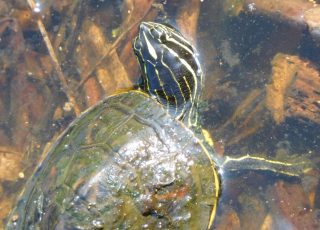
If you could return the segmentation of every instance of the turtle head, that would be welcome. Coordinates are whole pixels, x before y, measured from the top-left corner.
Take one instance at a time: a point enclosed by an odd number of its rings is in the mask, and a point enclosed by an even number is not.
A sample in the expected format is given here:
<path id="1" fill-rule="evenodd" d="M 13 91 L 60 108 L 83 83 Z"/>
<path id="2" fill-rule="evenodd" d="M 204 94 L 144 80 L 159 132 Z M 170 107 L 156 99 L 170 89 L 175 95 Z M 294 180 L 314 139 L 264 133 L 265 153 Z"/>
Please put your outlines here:
<path id="1" fill-rule="evenodd" d="M 146 92 L 159 101 L 168 111 L 172 116 L 183 121 L 190 127 L 197 125 L 197 106 L 202 86 L 202 73 L 195 49 L 185 37 L 176 29 L 171 26 L 164 24 L 152 22 L 142 22 L 139 28 L 139 32 L 133 43 L 133 49 L 139 63 L 142 75 L 139 84 L 139 88 Z"/>

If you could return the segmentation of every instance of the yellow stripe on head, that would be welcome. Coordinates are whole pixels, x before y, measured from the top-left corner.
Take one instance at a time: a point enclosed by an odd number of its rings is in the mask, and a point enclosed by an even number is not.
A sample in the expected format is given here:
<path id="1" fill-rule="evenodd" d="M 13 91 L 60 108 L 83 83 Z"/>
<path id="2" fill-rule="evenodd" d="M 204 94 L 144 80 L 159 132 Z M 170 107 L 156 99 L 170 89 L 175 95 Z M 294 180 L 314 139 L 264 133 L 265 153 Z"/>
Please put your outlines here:
<path id="1" fill-rule="evenodd" d="M 160 103 L 164 105 L 172 116 L 185 122 L 189 127 L 197 125 L 197 106 L 202 86 L 202 74 L 195 50 L 188 40 L 183 37 L 179 31 L 175 29 L 160 23 L 150 22 L 143 22 L 140 26 L 138 35 L 134 42 L 134 49 L 139 61 L 141 69 L 144 87 L 140 87 L 145 89 L 148 93 L 155 96 Z"/>

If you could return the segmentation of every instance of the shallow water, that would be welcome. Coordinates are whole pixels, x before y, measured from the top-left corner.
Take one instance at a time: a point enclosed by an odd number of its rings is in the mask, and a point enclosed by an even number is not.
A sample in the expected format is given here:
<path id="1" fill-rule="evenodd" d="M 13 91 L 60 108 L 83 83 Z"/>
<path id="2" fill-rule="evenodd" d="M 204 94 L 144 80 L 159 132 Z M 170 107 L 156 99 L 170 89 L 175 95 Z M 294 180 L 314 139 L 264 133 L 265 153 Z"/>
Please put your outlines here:
<path id="1" fill-rule="evenodd" d="M 320 38 L 316 32 L 320 25 L 313 24 L 305 12 L 319 9 L 318 4 L 303 0 L 283 1 L 287 3 L 270 6 L 264 1 L 229 1 L 207 0 L 144 1 L 140 0 L 118 1 L 99 0 L 81 1 L 0 1 L 0 69 L 0 218 L 4 221 L 27 180 L 59 134 L 83 111 L 103 98 L 118 91 L 131 89 L 139 77 L 139 68 L 130 46 L 141 21 L 157 21 L 169 23 L 177 28 L 197 46 L 205 78 L 205 82 L 200 111 L 202 126 L 213 136 L 215 152 L 221 156 L 239 157 L 248 154 L 282 162 L 313 162 L 308 170 L 299 177 L 284 175 L 279 172 L 243 170 L 234 172 L 221 171 L 222 188 L 214 228 L 219 229 L 319 229 L 320 191 L 319 163 L 320 143 L 320 76 L 319 72 L 320 48 Z M 305 14 L 304 21 L 300 18 Z"/>

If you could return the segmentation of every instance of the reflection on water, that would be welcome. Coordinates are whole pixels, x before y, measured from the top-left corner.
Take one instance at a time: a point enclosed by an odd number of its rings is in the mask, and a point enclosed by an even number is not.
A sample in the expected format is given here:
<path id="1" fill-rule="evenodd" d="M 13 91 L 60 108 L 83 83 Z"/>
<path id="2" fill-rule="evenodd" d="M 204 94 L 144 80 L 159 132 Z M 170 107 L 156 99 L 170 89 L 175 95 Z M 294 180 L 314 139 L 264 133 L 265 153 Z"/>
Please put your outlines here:
<path id="1" fill-rule="evenodd" d="M 35 13 L 39 13 L 41 14 L 42 12 L 46 12 L 50 6 L 52 1 L 53 0 L 33 0 L 35 1 L 29 0 L 28 2 L 30 6 L 33 10 Z"/>
<path id="2" fill-rule="evenodd" d="M 140 22 L 146 20 L 164 21 L 177 27 L 197 45 L 206 80 L 201 109 L 203 127 L 209 131 L 215 142 L 214 147 L 218 155 L 237 157 L 249 154 L 277 161 L 294 163 L 308 161 L 314 162 L 314 168 L 299 177 L 284 176 L 280 173 L 260 172 L 245 170 L 224 173 L 222 179 L 222 192 L 215 224 L 216 229 L 224 229 L 231 226 L 235 229 L 281 229 L 296 228 L 319 229 L 320 190 L 319 173 L 316 168 L 319 164 L 320 142 L 320 79 L 319 68 L 320 52 L 319 21 L 320 9 L 316 1 L 259 0 L 249 1 L 196 0 L 152 1 L 133 0 L 123 1 L 98 0 L 82 1 L 69 1 L 29 0 L 25 1 L 0 1 L 0 66 L 0 198 L 0 219 L 4 221 L 14 202 L 39 161 L 43 159 L 47 150 L 57 137 L 80 112 L 118 90 L 126 90 L 133 86 L 139 76 L 139 69 L 131 48 L 131 43 Z"/>

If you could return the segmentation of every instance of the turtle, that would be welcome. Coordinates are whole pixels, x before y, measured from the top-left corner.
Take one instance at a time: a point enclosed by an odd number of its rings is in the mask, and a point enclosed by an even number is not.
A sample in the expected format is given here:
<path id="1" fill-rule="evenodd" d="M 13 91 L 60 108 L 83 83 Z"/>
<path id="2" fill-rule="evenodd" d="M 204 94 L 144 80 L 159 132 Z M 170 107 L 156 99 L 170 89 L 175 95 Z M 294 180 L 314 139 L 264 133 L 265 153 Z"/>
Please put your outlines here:
<path id="1" fill-rule="evenodd" d="M 276 161 L 268 161 L 262 158 L 247 156 L 236 159 L 228 158 L 220 159 L 204 138 L 198 116 L 198 107 L 204 79 L 196 49 L 177 29 L 168 24 L 155 22 L 142 22 L 139 27 L 138 35 L 133 42 L 133 51 L 137 58 L 141 71 L 141 77 L 136 88 L 107 97 L 83 113 L 69 125 L 52 146 L 48 153 L 26 185 L 19 200 L 8 218 L 6 229 L 210 229 L 213 225 L 221 189 L 220 170 L 240 170 L 242 164 L 248 169 L 267 169 L 278 172 L 286 171 L 295 174 L 294 170 L 288 169 L 290 165 Z"/>

